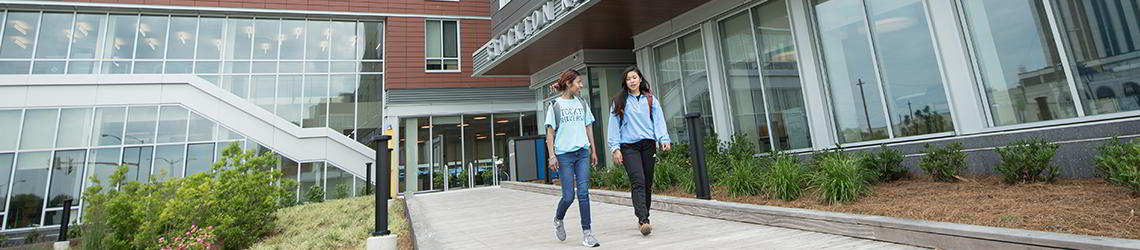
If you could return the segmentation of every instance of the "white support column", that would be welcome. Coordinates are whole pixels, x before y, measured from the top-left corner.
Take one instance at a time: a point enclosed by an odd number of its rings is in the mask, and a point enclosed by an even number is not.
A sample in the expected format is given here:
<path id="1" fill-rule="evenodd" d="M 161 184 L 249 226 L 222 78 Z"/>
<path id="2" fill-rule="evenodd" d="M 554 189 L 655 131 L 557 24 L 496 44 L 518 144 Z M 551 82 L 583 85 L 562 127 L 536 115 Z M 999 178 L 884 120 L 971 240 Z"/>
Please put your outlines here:
<path id="1" fill-rule="evenodd" d="M 715 20 L 711 20 L 702 24 L 702 32 L 708 76 L 713 119 L 714 121 L 714 130 L 717 134 L 718 141 L 729 141 L 734 132 L 732 126 L 733 117 L 731 117 L 728 101 L 728 93 L 726 93 L 726 82 L 723 72 L 727 72 L 721 63 L 720 45 L 717 38 L 717 26 Z"/>
<path id="2" fill-rule="evenodd" d="M 418 125 L 418 120 L 424 118 L 410 118 L 405 120 L 405 126 L 406 131 L 397 132 L 397 134 L 403 134 L 406 142 L 401 146 L 405 147 L 405 194 L 418 191 L 418 167 L 420 163 L 418 161 Z"/>
<path id="3" fill-rule="evenodd" d="M 830 113 L 828 109 L 829 98 L 827 98 L 825 87 L 826 83 L 823 75 L 824 71 L 820 63 L 818 51 L 813 38 L 814 34 L 810 19 L 807 0 L 793 0 L 788 2 L 789 13 L 794 34 L 798 57 L 800 74 L 812 142 L 812 148 L 817 150 L 829 148 L 836 143 L 837 139 Z"/>
<path id="4" fill-rule="evenodd" d="M 933 0 L 927 2 L 929 9 L 929 17 L 935 41 L 941 61 L 942 68 L 944 72 L 945 86 L 954 120 L 954 126 L 957 134 L 970 134 L 979 132 L 987 126 L 987 113 L 983 105 L 982 95 L 979 91 L 977 78 L 973 70 L 965 35 L 965 31 L 959 21 L 959 17 L 956 13 L 957 7 L 951 0 Z"/>

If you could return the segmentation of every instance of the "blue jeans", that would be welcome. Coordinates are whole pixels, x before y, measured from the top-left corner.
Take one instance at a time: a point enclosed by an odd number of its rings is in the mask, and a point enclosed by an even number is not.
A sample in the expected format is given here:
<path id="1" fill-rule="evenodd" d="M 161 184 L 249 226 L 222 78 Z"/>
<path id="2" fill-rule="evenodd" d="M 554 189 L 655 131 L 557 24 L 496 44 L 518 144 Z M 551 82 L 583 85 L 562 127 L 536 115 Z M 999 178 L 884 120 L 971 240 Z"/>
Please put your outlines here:
<path id="1" fill-rule="evenodd" d="M 559 179 L 562 187 L 562 195 L 557 207 L 555 219 L 562 220 L 565 216 L 567 209 L 573 204 L 575 194 L 580 205 L 579 206 L 581 221 L 582 230 L 590 230 L 590 209 L 588 192 L 589 188 L 589 177 L 590 151 L 587 147 L 576 151 L 557 155 Z"/>

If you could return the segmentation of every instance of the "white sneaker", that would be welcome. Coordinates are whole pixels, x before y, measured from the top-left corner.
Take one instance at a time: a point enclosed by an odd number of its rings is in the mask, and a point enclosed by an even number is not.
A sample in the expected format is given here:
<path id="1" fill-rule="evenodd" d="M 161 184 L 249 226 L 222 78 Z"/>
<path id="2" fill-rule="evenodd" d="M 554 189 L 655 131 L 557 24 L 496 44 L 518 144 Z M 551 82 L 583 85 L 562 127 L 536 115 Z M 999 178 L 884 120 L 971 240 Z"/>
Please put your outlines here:
<path id="1" fill-rule="evenodd" d="M 564 221 L 555 219 L 554 221 L 556 238 L 560 241 L 565 241 L 566 237 L 566 233 L 564 227 L 563 222 Z"/>
<path id="2" fill-rule="evenodd" d="M 583 233 L 583 239 L 582 244 L 587 247 L 598 247 L 601 245 L 600 244 L 594 236 L 591 230 L 584 230 Z"/>

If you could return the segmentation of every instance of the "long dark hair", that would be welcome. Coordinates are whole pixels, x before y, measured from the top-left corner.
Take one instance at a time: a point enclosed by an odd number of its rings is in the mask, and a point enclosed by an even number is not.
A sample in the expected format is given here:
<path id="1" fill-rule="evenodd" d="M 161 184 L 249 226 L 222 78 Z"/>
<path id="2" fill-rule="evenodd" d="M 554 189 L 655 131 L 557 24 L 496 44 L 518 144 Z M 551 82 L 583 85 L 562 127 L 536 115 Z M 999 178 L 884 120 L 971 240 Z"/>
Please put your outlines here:
<path id="1" fill-rule="evenodd" d="M 626 85 L 625 80 L 628 76 L 630 72 L 636 72 L 641 81 L 640 80 L 639 88 L 642 95 L 650 96 L 651 92 L 648 85 L 649 83 L 644 76 L 640 69 L 635 66 L 630 66 L 623 71 L 622 76 L 621 88 L 615 95 L 612 102 L 613 108 L 612 112 L 617 115 L 619 119 L 624 120 L 624 116 L 627 96 L 629 95 L 629 90 Z"/>

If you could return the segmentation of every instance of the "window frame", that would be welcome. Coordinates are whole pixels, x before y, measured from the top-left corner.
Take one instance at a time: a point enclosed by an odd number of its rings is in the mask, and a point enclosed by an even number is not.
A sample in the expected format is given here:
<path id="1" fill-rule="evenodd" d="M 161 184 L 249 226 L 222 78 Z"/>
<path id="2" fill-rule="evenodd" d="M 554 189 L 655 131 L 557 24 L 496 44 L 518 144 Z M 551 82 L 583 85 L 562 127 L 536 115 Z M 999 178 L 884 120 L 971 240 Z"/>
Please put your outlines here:
<path id="1" fill-rule="evenodd" d="M 462 55 L 462 47 L 460 22 L 456 19 L 425 19 L 424 26 L 424 71 L 428 73 L 451 73 L 462 72 L 462 63 L 459 55 Z M 441 57 L 432 57 L 428 55 L 428 47 L 430 42 L 428 38 L 428 33 L 430 32 L 428 24 L 432 22 L 439 22 L 441 34 L 439 42 L 441 46 Z M 446 22 L 455 22 L 455 33 L 456 41 L 455 45 L 456 55 L 455 57 L 448 57 L 443 54 L 447 47 L 446 40 L 443 35 L 445 31 L 443 27 Z M 443 69 L 446 61 L 454 61 L 458 69 Z M 429 66 L 432 60 L 439 60 L 440 69 L 430 69 Z"/>

